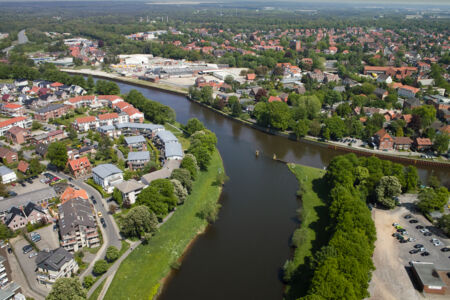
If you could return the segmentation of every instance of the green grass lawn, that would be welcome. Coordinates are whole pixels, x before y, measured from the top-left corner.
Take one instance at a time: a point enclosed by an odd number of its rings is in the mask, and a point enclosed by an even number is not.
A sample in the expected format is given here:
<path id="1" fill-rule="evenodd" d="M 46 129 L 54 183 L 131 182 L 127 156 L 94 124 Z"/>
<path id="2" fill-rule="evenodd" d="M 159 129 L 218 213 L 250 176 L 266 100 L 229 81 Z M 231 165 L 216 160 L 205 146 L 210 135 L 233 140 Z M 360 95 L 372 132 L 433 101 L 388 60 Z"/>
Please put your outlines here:
<path id="1" fill-rule="evenodd" d="M 312 272 L 309 268 L 309 263 L 313 254 L 328 242 L 329 234 L 325 231 L 329 223 L 328 209 L 326 203 L 329 189 L 323 177 L 325 171 L 320 169 L 292 164 L 287 165 L 295 175 L 299 181 L 302 206 L 300 212 L 300 217 L 301 225 L 294 233 L 292 240 L 293 244 L 296 248 L 293 256 L 290 261 L 292 273 L 292 277 L 286 289 L 286 299 L 296 299 L 304 295 L 309 285 L 309 280 L 312 276 Z"/>
<path id="2" fill-rule="evenodd" d="M 198 233 L 203 231 L 207 224 L 205 220 L 199 218 L 197 215 L 207 203 L 217 203 L 221 192 L 221 187 L 213 184 L 216 180 L 216 175 L 223 167 L 221 158 L 217 150 L 216 150 L 212 157 L 211 164 L 207 172 L 201 172 L 193 185 L 193 192 L 187 199 L 183 205 L 179 206 L 174 214 L 160 229 L 147 245 L 141 245 L 128 256 L 121 265 L 116 274 L 104 299 L 152 299 L 158 291 L 161 280 L 169 273 L 172 264 L 178 260 L 183 253 L 189 243 Z"/>

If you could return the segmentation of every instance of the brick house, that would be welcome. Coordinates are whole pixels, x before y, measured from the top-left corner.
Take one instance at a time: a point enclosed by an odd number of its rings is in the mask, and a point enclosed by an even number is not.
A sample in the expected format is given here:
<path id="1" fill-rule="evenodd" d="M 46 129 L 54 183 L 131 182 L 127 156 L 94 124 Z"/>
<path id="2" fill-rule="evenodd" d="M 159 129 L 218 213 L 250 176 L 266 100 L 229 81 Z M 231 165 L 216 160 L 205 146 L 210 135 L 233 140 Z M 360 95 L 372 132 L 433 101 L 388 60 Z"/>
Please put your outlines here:
<path id="1" fill-rule="evenodd" d="M 411 148 L 413 141 L 408 137 L 395 137 L 394 140 L 394 148 L 397 150 L 408 150 Z"/>
<path id="2" fill-rule="evenodd" d="M 41 222 L 47 223 L 49 220 L 47 213 L 39 206 L 34 203 L 30 202 L 24 207 L 17 207 L 13 206 L 6 215 L 3 220 L 4 224 L 14 231 L 21 228 L 25 227 L 28 223 L 35 224 Z"/>
<path id="3" fill-rule="evenodd" d="M 72 175 L 76 178 L 86 175 L 91 173 L 92 169 L 92 167 L 87 157 L 80 157 L 80 158 L 68 161 L 70 171 Z"/>
<path id="4" fill-rule="evenodd" d="M 17 153 L 9 149 L 4 147 L 0 147 L 0 157 L 1 161 L 5 164 L 10 164 L 17 161 L 18 160 L 18 156 Z"/>
<path id="5" fill-rule="evenodd" d="M 25 174 L 27 171 L 29 167 L 29 164 L 26 162 L 22 160 L 18 163 L 17 170 Z"/>
<path id="6" fill-rule="evenodd" d="M 433 145 L 430 139 L 428 138 L 416 138 L 413 145 L 416 150 L 418 151 L 422 151 L 430 149 L 432 146 Z"/>
<path id="7" fill-rule="evenodd" d="M 6 131 L 5 134 L 5 138 L 9 141 L 14 143 L 15 144 L 21 144 L 26 143 L 31 134 L 30 130 L 25 129 L 17 126 L 15 126 Z"/>
<path id="8" fill-rule="evenodd" d="M 392 150 L 394 147 L 394 140 L 387 132 L 384 128 L 380 130 L 379 130 L 374 136 L 379 150 Z"/>
<path id="9" fill-rule="evenodd" d="M 37 120 L 48 122 L 49 119 L 54 118 L 58 118 L 66 114 L 69 109 L 69 107 L 62 104 L 52 104 L 36 111 L 34 117 Z"/>

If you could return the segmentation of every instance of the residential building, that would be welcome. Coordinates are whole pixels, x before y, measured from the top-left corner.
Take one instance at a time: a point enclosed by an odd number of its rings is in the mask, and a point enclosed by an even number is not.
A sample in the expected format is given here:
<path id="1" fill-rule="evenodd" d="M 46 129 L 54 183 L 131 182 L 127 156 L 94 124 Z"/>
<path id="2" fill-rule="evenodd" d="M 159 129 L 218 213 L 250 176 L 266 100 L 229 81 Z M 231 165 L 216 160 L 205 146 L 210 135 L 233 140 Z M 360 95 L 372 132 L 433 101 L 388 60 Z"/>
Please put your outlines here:
<path id="1" fill-rule="evenodd" d="M 74 124 L 73 122 L 73 127 L 79 131 L 84 132 L 88 131 L 89 130 L 95 130 L 98 126 L 98 122 L 95 116 L 85 116 L 87 117 L 82 117 L 75 119 Z"/>
<path id="2" fill-rule="evenodd" d="M 26 226 L 28 222 L 24 212 L 20 209 L 19 208 L 14 206 L 9 210 L 8 214 L 4 217 L 3 221 L 5 225 L 13 231 L 17 230 Z"/>
<path id="3" fill-rule="evenodd" d="M 391 84 L 392 83 L 392 79 L 391 76 L 384 74 L 382 74 L 377 77 L 377 81 L 378 83 L 382 83 Z"/>
<path id="4" fill-rule="evenodd" d="M 428 138 L 416 138 L 414 142 L 414 148 L 418 151 L 424 151 L 430 149 L 432 146 L 433 145 L 430 139 Z"/>
<path id="5" fill-rule="evenodd" d="M 24 174 L 28 171 L 29 167 L 29 163 L 25 161 L 21 160 L 20 159 L 18 166 L 17 165 L 17 170 L 23 173 Z"/>
<path id="6" fill-rule="evenodd" d="M 388 96 L 388 91 L 385 90 L 380 88 L 376 88 L 374 91 L 374 94 L 379 98 L 383 100 L 384 98 Z"/>
<path id="7" fill-rule="evenodd" d="M 395 137 L 394 140 L 394 148 L 397 150 L 408 150 L 411 148 L 413 141 L 408 137 Z"/>
<path id="8" fill-rule="evenodd" d="M 25 114 L 25 110 L 23 106 L 19 104 L 15 103 L 3 103 L 1 106 L 2 111 L 11 116 L 15 117 L 22 116 Z"/>
<path id="9" fill-rule="evenodd" d="M 408 98 L 414 98 L 415 96 L 420 90 L 419 88 L 411 87 L 413 86 L 404 85 L 398 88 L 398 96 Z"/>
<path id="10" fill-rule="evenodd" d="M 51 143 L 55 141 L 58 141 L 67 138 L 67 136 L 65 132 L 63 130 L 59 129 L 60 130 L 56 130 L 48 132 L 46 138 L 45 137 L 46 142 L 50 144 Z"/>
<path id="11" fill-rule="evenodd" d="M 146 164 L 150 161 L 150 155 L 149 151 L 141 151 L 137 152 L 130 152 L 128 153 L 127 162 L 129 169 L 133 171 L 136 170 L 144 168 Z"/>
<path id="12" fill-rule="evenodd" d="M 19 207 L 14 206 L 10 208 L 9 212 L 4 216 L 3 220 L 4 224 L 14 231 L 24 227 L 29 223 L 36 224 L 40 222 L 47 223 L 50 219 L 46 213 L 43 208 L 31 202 L 27 202 L 29 203 L 24 207 L 21 206 Z"/>
<path id="13" fill-rule="evenodd" d="M 54 284 L 57 279 L 67 277 L 71 277 L 77 273 L 79 267 L 75 260 L 73 255 L 63 248 L 60 247 L 54 250 L 46 251 L 40 251 L 37 256 L 35 261 L 37 269 L 37 279 L 39 283 L 46 285 L 50 285 Z"/>
<path id="14" fill-rule="evenodd" d="M 81 158 L 71 160 L 70 159 L 68 163 L 71 174 L 76 178 L 90 174 L 92 170 L 92 167 L 87 157 L 79 157 Z"/>
<path id="15" fill-rule="evenodd" d="M 380 130 L 374 135 L 379 151 L 380 150 L 385 150 L 383 151 L 392 150 L 394 147 L 394 140 L 387 132 L 384 128 Z"/>
<path id="16" fill-rule="evenodd" d="M 419 99 L 417 98 L 410 98 L 406 100 L 405 100 L 403 105 L 405 109 L 406 108 L 413 109 L 421 106 L 422 105 Z"/>
<path id="17" fill-rule="evenodd" d="M 71 186 L 67 186 L 63 193 L 61 194 L 60 199 L 62 204 L 63 204 L 68 201 L 73 199 L 80 198 L 84 200 L 88 200 L 89 198 L 87 193 L 84 189 L 72 188 Z"/>
<path id="18" fill-rule="evenodd" d="M 0 166 L 0 175 L 2 183 L 5 184 L 13 182 L 17 180 L 17 176 L 15 172 L 7 167 L 5 166 Z"/>
<path id="19" fill-rule="evenodd" d="M 145 185 L 133 179 L 126 181 L 124 181 L 116 185 L 116 187 L 122 194 L 123 203 L 126 205 L 130 206 L 134 204 L 136 200 L 138 194 L 142 191 L 145 186 Z"/>
<path id="20" fill-rule="evenodd" d="M 182 160 L 184 156 L 184 154 L 181 143 L 175 142 L 173 143 L 169 143 L 165 145 L 164 150 L 164 156 L 166 160 Z"/>
<path id="21" fill-rule="evenodd" d="M 23 128 L 30 128 L 32 124 L 32 120 L 25 117 L 13 117 L 15 118 L 8 119 L 0 122 L 0 136 L 4 136 L 6 132 L 7 131 L 13 127 L 16 126 Z"/>
<path id="22" fill-rule="evenodd" d="M 51 104 L 36 111 L 33 117 L 37 120 L 47 122 L 51 119 L 59 118 L 60 117 L 66 114 L 69 109 L 69 107 L 63 104 Z"/>
<path id="23" fill-rule="evenodd" d="M 147 142 L 145 138 L 141 135 L 137 136 L 133 136 L 125 137 L 125 142 L 130 151 L 146 151 L 147 149 Z"/>
<path id="24" fill-rule="evenodd" d="M 172 132 L 166 130 L 162 130 L 157 132 L 155 137 L 156 143 L 162 146 L 164 146 L 170 143 L 174 142 L 178 142 L 178 140 Z"/>
<path id="25" fill-rule="evenodd" d="M 26 129 L 16 126 L 15 126 L 6 131 L 5 134 L 5 138 L 9 141 L 15 144 L 19 144 L 19 145 L 24 143 L 27 142 L 31 134 L 30 130 Z"/>
<path id="26" fill-rule="evenodd" d="M 101 164 L 92 169 L 93 177 L 94 182 L 99 185 L 108 193 L 112 193 L 115 185 L 123 181 L 123 172 L 115 166 L 111 164 Z"/>
<path id="27" fill-rule="evenodd" d="M 46 187 L 41 189 L 21 194 L 17 196 L 7 198 L 0 201 L 0 217 L 5 216 L 8 212 L 13 206 L 20 207 L 24 207 L 30 202 L 31 202 L 43 208 L 47 206 L 49 200 L 57 198 L 57 195 L 53 187 Z"/>
<path id="28" fill-rule="evenodd" d="M 97 127 L 97 130 L 100 134 L 105 135 L 111 138 L 116 138 L 120 136 L 122 132 L 113 125 L 106 125 L 104 126 Z"/>
<path id="29" fill-rule="evenodd" d="M 95 247 L 100 245 L 100 240 L 97 228 L 97 223 L 92 204 L 88 200 L 80 198 L 75 198 L 66 201 L 59 206 L 59 220 L 58 222 L 60 231 L 61 245 L 65 250 L 75 252 L 84 247 Z"/>
<path id="30" fill-rule="evenodd" d="M 43 143 L 40 143 L 35 146 L 35 152 L 43 158 L 45 158 L 47 154 L 48 150 L 48 145 Z"/>
<path id="31" fill-rule="evenodd" d="M 16 283 L 17 282 L 12 281 L 12 273 L 11 275 L 12 270 L 8 260 L 4 257 L 0 255 L 0 300 L 24 300 L 27 298 L 22 294 L 20 292 L 21 286 Z"/>
<path id="32" fill-rule="evenodd" d="M 113 125 L 119 122 L 119 115 L 116 113 L 108 113 L 104 114 L 98 115 L 98 126 Z"/>
<path id="33" fill-rule="evenodd" d="M 5 164 L 10 164 L 17 161 L 18 160 L 18 156 L 17 153 L 10 149 L 4 147 L 0 147 L 0 157 L 1 161 Z"/>

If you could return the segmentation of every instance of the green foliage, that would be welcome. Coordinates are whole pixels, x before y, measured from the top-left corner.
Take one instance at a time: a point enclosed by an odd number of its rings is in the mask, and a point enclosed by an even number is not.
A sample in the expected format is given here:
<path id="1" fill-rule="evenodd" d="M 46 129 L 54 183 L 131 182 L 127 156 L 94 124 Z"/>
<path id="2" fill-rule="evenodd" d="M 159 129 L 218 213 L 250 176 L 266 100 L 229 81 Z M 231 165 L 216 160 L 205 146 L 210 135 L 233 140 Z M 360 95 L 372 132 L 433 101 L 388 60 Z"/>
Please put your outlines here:
<path id="1" fill-rule="evenodd" d="M 398 196 L 401 192 L 401 185 L 397 177 L 391 176 L 383 176 L 380 181 L 375 191 L 376 193 L 377 201 L 383 205 L 389 208 L 395 208 L 395 201 L 393 197 Z"/>
<path id="2" fill-rule="evenodd" d="M 12 237 L 13 237 L 13 233 L 8 226 L 7 226 L 2 222 L 0 222 L 0 239 L 2 240 L 6 240 Z"/>
<path id="3" fill-rule="evenodd" d="M 43 127 L 42 123 L 41 123 L 37 121 L 33 121 L 32 124 L 32 128 L 30 129 L 34 130 L 38 130 L 43 128 Z"/>
<path id="4" fill-rule="evenodd" d="M 181 168 L 173 170 L 173 171 L 171 175 L 171 179 L 175 179 L 178 180 L 189 193 L 192 191 L 192 184 L 193 184 L 190 173 L 188 170 Z"/>
<path id="5" fill-rule="evenodd" d="M 96 92 L 101 95 L 116 95 L 120 94 L 120 89 L 117 84 L 117 83 L 110 81 L 101 80 L 97 80 L 96 85 Z"/>
<path id="6" fill-rule="evenodd" d="M 122 206 L 123 202 L 123 200 L 122 193 L 115 187 L 113 191 L 112 198 L 113 196 L 114 201 L 115 201 L 120 205 L 118 206 Z"/>
<path id="7" fill-rule="evenodd" d="M 205 128 L 205 127 L 201 121 L 200 121 L 196 118 L 190 118 L 184 127 L 184 129 L 188 134 L 189 136 L 193 134 L 198 131 L 204 130 Z"/>
<path id="8" fill-rule="evenodd" d="M 438 220 L 438 224 L 441 229 L 448 235 L 450 235 L 450 214 L 445 214 Z"/>
<path id="9" fill-rule="evenodd" d="M 141 205 L 132 208 L 120 221 L 120 227 L 121 231 L 125 236 L 130 237 L 142 237 L 146 233 L 152 233 L 156 231 L 158 223 L 157 219 L 154 213 L 149 210 L 146 206 Z"/>
<path id="10" fill-rule="evenodd" d="M 413 116 L 418 116 L 420 119 L 420 123 L 422 127 L 422 128 L 426 128 L 430 126 L 435 119 L 436 117 L 436 110 L 434 106 L 430 105 L 423 105 L 421 106 L 413 109 Z"/>
<path id="11" fill-rule="evenodd" d="M 101 260 L 97 260 L 94 264 L 93 271 L 94 274 L 98 276 L 103 274 L 108 270 L 109 266 L 106 260 L 102 259 L 99 259 Z"/>
<path id="12" fill-rule="evenodd" d="M 218 218 L 218 213 L 220 209 L 221 205 L 217 203 L 208 203 L 208 204 L 204 206 L 200 212 L 198 213 L 198 217 L 205 220 L 209 223 L 211 224 L 215 222 Z"/>
<path id="13" fill-rule="evenodd" d="M 404 176 L 405 178 L 406 183 L 405 188 L 406 191 L 415 191 L 419 183 L 419 178 L 417 168 L 413 166 L 410 166 L 406 167 Z"/>
<path id="14" fill-rule="evenodd" d="M 214 150 L 217 143 L 217 139 L 216 135 L 209 130 L 205 129 L 206 130 L 199 131 L 190 136 L 190 146 L 188 152 L 192 154 L 196 158 L 199 168 L 202 170 L 207 170 L 209 164 L 211 160 L 211 156 Z"/>
<path id="15" fill-rule="evenodd" d="M 174 192 L 178 199 L 178 204 L 183 204 L 186 199 L 188 195 L 189 194 L 187 190 L 182 184 L 179 180 L 175 179 L 171 179 L 171 181 L 174 187 Z"/>
<path id="16" fill-rule="evenodd" d="M 436 136 L 436 137 L 433 144 L 433 149 L 437 152 L 441 154 L 447 153 L 448 152 L 450 137 L 448 134 L 444 133 Z"/>
<path id="17" fill-rule="evenodd" d="M 95 281 L 92 275 L 88 275 L 83 278 L 83 287 L 89 290 L 91 286 L 95 283 Z"/>
<path id="18" fill-rule="evenodd" d="M 254 115 L 259 125 L 267 127 L 271 127 L 276 129 L 285 130 L 288 128 L 290 121 L 292 117 L 290 108 L 286 103 L 282 102 L 275 101 L 270 103 L 263 102 L 259 102 L 255 107 L 254 111 Z"/>
<path id="19" fill-rule="evenodd" d="M 37 175 L 44 171 L 45 170 L 45 166 L 42 164 L 41 164 L 39 159 L 35 158 L 32 158 L 29 164 L 29 171 L 31 175 Z"/>
<path id="20" fill-rule="evenodd" d="M 443 207 L 447 204 L 450 194 L 446 187 L 440 187 L 435 189 L 431 188 L 423 189 L 419 192 L 419 196 L 418 197 L 419 201 L 417 204 L 418 207 L 422 212 L 427 213 L 437 210 L 443 211 Z"/>
<path id="21" fill-rule="evenodd" d="M 50 160 L 51 164 L 55 165 L 59 170 L 63 170 L 66 166 L 68 159 L 67 150 L 65 144 L 61 142 L 52 142 L 48 148 L 47 158 Z"/>
<path id="22" fill-rule="evenodd" d="M 112 262 L 118 259 L 120 255 L 119 252 L 119 250 L 114 246 L 109 246 L 107 249 L 105 257 L 107 261 L 111 263 Z"/>
<path id="23" fill-rule="evenodd" d="M 132 90 L 125 96 L 125 100 L 131 104 L 144 113 L 146 119 L 154 123 L 159 124 L 163 124 L 167 122 L 171 123 L 175 121 L 175 113 L 173 109 L 158 102 L 150 100 L 144 97 L 141 93 L 136 90 Z"/>
<path id="24" fill-rule="evenodd" d="M 78 278 L 74 277 L 75 278 L 63 278 L 57 279 L 55 283 L 54 283 L 50 292 L 46 298 L 46 300 L 81 300 L 86 299 L 86 292 L 83 288 Z"/>
<path id="25" fill-rule="evenodd" d="M 162 218 L 175 208 L 177 204 L 178 200 L 174 192 L 174 187 L 169 179 L 159 179 L 152 181 L 148 187 L 142 190 L 142 192 L 138 195 L 137 200 L 137 204 L 147 206 L 154 214 L 161 218 Z"/>
<path id="26" fill-rule="evenodd" d="M 191 177 L 194 181 L 196 179 L 199 168 L 197 164 L 197 161 L 194 155 L 190 154 L 186 154 L 181 163 L 180 167 L 185 169 L 189 171 L 191 175 Z"/>
<path id="27" fill-rule="evenodd" d="M 339 117 L 338 116 L 334 116 L 325 120 L 325 126 L 322 130 L 329 130 L 327 131 L 329 134 L 329 138 L 328 137 L 328 136 L 323 135 L 323 137 L 327 139 L 331 138 L 331 139 L 335 140 L 340 139 L 345 136 L 347 132 L 347 128 L 344 121 Z"/>
<path id="28" fill-rule="evenodd" d="M 305 120 L 300 120 L 294 125 L 293 130 L 297 138 L 300 138 L 306 136 L 309 130 L 308 122 Z"/>

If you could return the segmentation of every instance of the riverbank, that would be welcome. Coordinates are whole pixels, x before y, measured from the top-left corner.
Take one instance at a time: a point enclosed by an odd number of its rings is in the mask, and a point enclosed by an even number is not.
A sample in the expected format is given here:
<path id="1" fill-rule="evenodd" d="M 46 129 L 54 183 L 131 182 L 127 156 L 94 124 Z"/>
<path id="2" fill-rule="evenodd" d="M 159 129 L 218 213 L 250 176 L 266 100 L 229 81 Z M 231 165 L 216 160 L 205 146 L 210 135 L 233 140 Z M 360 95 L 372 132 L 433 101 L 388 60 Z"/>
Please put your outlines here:
<path id="1" fill-rule="evenodd" d="M 223 162 L 217 149 L 213 155 L 208 171 L 199 173 L 198 177 L 193 185 L 193 190 L 183 205 L 179 206 L 174 214 L 146 244 L 142 244 L 131 253 L 120 266 L 106 294 L 104 299 L 153 299 L 161 289 L 163 281 L 170 273 L 172 267 L 177 267 L 180 259 L 189 245 L 196 236 L 204 231 L 208 225 L 207 221 L 198 217 L 199 212 L 208 204 L 217 203 L 221 194 L 222 187 L 215 184 L 217 174 L 224 170 Z"/>
<path id="2" fill-rule="evenodd" d="M 296 177 L 299 183 L 299 189 L 297 194 L 301 201 L 301 207 L 299 211 L 300 227 L 296 229 L 292 237 L 292 245 L 295 249 L 292 257 L 286 263 L 284 267 L 284 278 L 287 283 L 285 290 L 285 295 L 286 299 L 296 299 L 306 294 L 313 272 L 309 269 L 309 264 L 315 252 L 328 242 L 329 236 L 326 230 L 329 224 L 329 220 L 328 211 L 326 203 L 328 195 L 328 188 L 324 178 L 325 171 L 320 169 L 294 164 L 288 164 L 289 169 Z"/>
<path id="3" fill-rule="evenodd" d="M 76 75 L 76 74 L 88 76 L 90 75 L 98 78 L 127 83 L 133 85 L 150 88 L 167 92 L 181 95 L 185 96 L 188 94 L 188 90 L 177 86 L 159 83 L 155 83 L 128 77 L 125 77 L 109 73 L 102 71 L 83 69 L 78 70 L 74 69 L 61 69 L 61 71 L 65 72 L 72 75 Z"/>
<path id="4" fill-rule="evenodd" d="M 354 153 L 361 156 L 375 156 L 381 159 L 385 159 L 395 162 L 412 165 L 445 169 L 446 168 L 450 168 L 450 162 L 440 162 L 422 159 L 417 157 L 402 156 L 391 154 L 376 150 L 365 149 L 342 145 L 338 145 L 332 142 L 324 142 L 312 137 L 307 137 L 299 139 L 292 133 L 282 132 L 260 126 L 252 122 L 231 116 L 231 115 L 200 102 L 187 97 L 188 100 L 204 107 L 229 119 L 238 122 L 243 125 L 253 128 L 271 135 L 275 135 L 303 143 L 307 143 L 316 145 L 333 150 L 349 153 Z M 62 69 L 60 70 L 72 74 L 91 75 L 98 78 L 121 82 L 137 86 L 159 90 L 184 96 L 188 96 L 188 90 L 179 87 L 166 85 L 158 83 L 153 83 L 137 79 L 119 76 L 100 71 L 89 70 L 83 69 L 79 70 L 67 69 Z"/>

